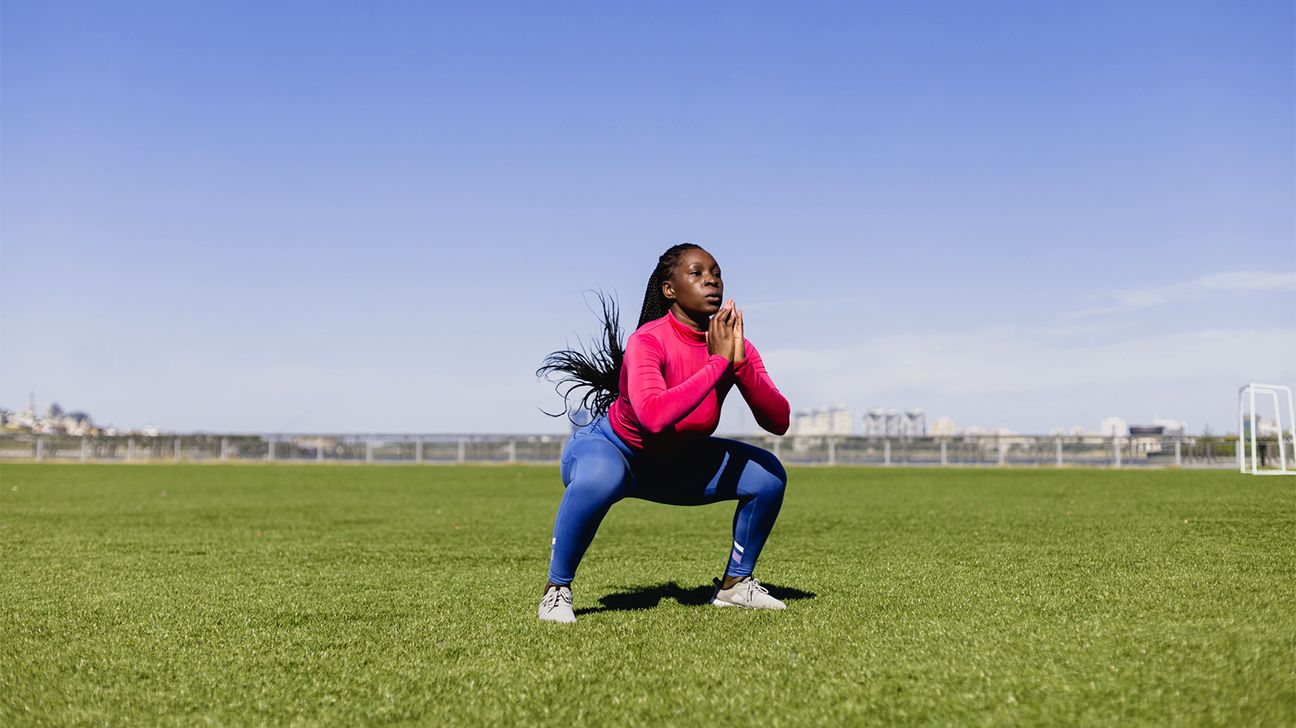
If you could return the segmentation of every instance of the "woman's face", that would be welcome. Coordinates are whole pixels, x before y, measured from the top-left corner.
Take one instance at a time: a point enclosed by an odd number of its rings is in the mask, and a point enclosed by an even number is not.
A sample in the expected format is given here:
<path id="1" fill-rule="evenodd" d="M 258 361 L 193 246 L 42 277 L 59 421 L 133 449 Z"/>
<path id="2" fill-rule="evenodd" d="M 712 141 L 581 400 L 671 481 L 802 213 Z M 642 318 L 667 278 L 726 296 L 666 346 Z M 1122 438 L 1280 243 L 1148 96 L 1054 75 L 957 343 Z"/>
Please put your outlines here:
<path id="1" fill-rule="evenodd" d="M 670 277 L 662 283 L 664 296 L 691 317 L 710 316 L 719 311 L 723 301 L 723 284 L 719 265 L 709 253 L 699 247 L 685 251 Z"/>

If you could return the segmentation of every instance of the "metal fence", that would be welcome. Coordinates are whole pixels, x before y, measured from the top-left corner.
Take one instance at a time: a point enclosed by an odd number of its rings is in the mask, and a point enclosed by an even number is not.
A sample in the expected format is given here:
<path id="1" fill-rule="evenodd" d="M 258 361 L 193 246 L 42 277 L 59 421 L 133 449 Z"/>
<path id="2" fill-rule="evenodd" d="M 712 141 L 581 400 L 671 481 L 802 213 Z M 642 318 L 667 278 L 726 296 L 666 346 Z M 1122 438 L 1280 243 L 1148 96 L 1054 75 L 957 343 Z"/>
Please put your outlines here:
<path id="1" fill-rule="evenodd" d="M 0 433 L 0 460 L 102 462 L 277 462 L 446 464 L 467 463 L 557 463 L 567 438 L 562 435 L 223 434 L 89 437 Z M 775 452 L 785 464 L 797 465 L 968 466 L 1194 467 L 1207 468 L 1236 468 L 1236 438 L 977 435 L 956 437 L 876 438 L 845 436 L 735 437 Z"/>

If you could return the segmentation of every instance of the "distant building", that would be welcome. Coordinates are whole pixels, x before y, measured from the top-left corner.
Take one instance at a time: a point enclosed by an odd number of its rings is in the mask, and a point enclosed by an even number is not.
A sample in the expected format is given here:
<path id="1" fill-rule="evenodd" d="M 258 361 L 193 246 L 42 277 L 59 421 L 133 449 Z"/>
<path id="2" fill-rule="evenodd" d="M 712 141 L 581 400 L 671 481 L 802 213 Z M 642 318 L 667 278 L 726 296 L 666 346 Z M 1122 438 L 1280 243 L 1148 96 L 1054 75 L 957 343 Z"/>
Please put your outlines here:
<path id="1" fill-rule="evenodd" d="M 855 430 L 853 416 L 844 406 L 839 405 L 830 410 L 830 430 L 832 434 L 839 435 L 853 435 Z"/>
<path id="2" fill-rule="evenodd" d="M 1165 427 L 1160 425 L 1132 425 L 1127 428 L 1130 439 L 1130 447 L 1134 452 L 1148 454 L 1159 453 L 1161 449 L 1162 437 L 1165 432 Z"/>
<path id="3" fill-rule="evenodd" d="M 806 434 L 829 434 L 831 431 L 831 415 L 827 407 L 820 407 L 815 410 L 813 415 L 812 422 L 813 432 Z"/>
<path id="4" fill-rule="evenodd" d="M 81 411 L 66 412 L 58 403 L 50 403 L 41 415 L 37 415 L 37 408 L 34 395 L 31 395 L 27 409 L 15 413 L 0 409 L 0 423 L 5 429 L 24 431 L 36 434 L 66 434 L 76 436 L 97 436 L 103 432 L 93 421 L 88 413 Z"/>
<path id="5" fill-rule="evenodd" d="M 1163 438 L 1167 436 L 1174 437 L 1184 437 L 1188 426 L 1185 422 L 1157 417 L 1154 417 L 1151 425 L 1128 425 L 1128 433 L 1133 451 L 1149 454 L 1154 454 L 1162 451 Z"/>
<path id="6" fill-rule="evenodd" d="M 808 410 L 799 410 L 792 418 L 789 434 L 799 436 L 850 435 L 854 434 L 853 415 L 841 405 L 832 408 L 820 407 L 812 411 Z"/>
<path id="7" fill-rule="evenodd" d="M 30 406 L 28 409 L 10 413 L 5 426 L 11 429 L 28 430 L 34 429 L 38 420 Z"/>
<path id="8" fill-rule="evenodd" d="M 928 434 L 934 437 L 951 437 L 955 435 L 957 431 L 954 423 L 949 417 L 938 417 L 932 424 Z"/>
<path id="9" fill-rule="evenodd" d="M 920 409 L 915 408 L 905 411 L 901 424 L 901 436 L 907 438 L 922 437 L 926 437 L 926 425 L 924 412 Z"/>
<path id="10" fill-rule="evenodd" d="M 1266 438 L 1277 437 L 1279 433 L 1279 429 L 1275 419 L 1262 416 L 1256 416 L 1256 436 L 1260 438 Z M 1244 419 L 1241 436 L 1248 439 L 1251 435 L 1251 418 L 1249 413 Z"/>
<path id="11" fill-rule="evenodd" d="M 1099 433 L 1106 437 L 1123 437 L 1128 436 L 1129 430 L 1126 421 L 1118 417 L 1109 417 L 1102 420 L 1099 426 Z"/>
<path id="12" fill-rule="evenodd" d="M 77 411 L 65 414 L 61 419 L 61 426 L 64 432 L 70 435 L 81 436 L 92 434 L 94 429 L 94 424 L 90 416 L 84 412 Z"/>
<path id="13" fill-rule="evenodd" d="M 903 433 L 903 415 L 896 410 L 888 408 L 885 412 L 885 424 L 884 431 L 887 437 L 900 437 Z"/>
<path id="14" fill-rule="evenodd" d="M 863 426 L 863 435 L 871 438 L 884 437 L 886 434 L 886 410 L 881 408 L 874 408 L 864 415 Z"/>
<path id="15" fill-rule="evenodd" d="M 971 426 L 964 429 L 963 434 L 971 436 L 1008 436 L 1016 434 L 1012 429 L 1000 427 L 976 426 Z"/>
<path id="16" fill-rule="evenodd" d="M 863 418 L 863 435 L 867 437 L 906 438 L 927 436 L 925 415 L 921 409 L 913 408 L 903 412 L 889 408 L 873 408 Z"/>
<path id="17" fill-rule="evenodd" d="M 1184 436 L 1187 432 L 1188 426 L 1186 422 L 1154 416 L 1152 424 L 1164 428 L 1164 434 L 1169 435 Z"/>

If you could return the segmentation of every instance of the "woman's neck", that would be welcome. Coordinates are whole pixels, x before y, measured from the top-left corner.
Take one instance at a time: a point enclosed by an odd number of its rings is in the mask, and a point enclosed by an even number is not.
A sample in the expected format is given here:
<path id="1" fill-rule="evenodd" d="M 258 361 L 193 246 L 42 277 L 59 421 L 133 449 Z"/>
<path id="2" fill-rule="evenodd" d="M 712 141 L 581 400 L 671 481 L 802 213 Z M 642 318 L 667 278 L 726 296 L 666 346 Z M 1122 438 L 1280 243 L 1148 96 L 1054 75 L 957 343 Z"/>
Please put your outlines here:
<path id="1" fill-rule="evenodd" d="M 709 316 L 700 313 L 700 318 L 696 319 L 689 314 L 685 312 L 676 304 L 672 304 L 669 310 L 676 320 L 694 330 L 699 331 L 705 331 L 709 323 Z"/>

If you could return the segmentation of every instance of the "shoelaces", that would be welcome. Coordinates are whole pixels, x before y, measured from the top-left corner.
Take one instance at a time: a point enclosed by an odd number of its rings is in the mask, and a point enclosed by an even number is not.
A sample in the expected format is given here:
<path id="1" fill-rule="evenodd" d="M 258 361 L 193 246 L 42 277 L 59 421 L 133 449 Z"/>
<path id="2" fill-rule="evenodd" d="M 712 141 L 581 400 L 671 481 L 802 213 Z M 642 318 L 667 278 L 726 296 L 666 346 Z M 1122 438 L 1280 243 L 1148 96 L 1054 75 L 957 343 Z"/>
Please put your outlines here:
<path id="1" fill-rule="evenodd" d="M 741 583 L 746 586 L 746 598 L 748 602 L 752 601 L 755 592 L 759 592 L 768 595 L 770 592 L 753 577 Z"/>
<path id="2" fill-rule="evenodd" d="M 548 609 L 552 609 L 558 606 L 559 602 L 564 602 L 569 605 L 573 604 L 570 596 L 570 592 L 557 588 L 548 590 L 542 599 L 542 605 Z"/>

